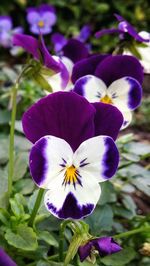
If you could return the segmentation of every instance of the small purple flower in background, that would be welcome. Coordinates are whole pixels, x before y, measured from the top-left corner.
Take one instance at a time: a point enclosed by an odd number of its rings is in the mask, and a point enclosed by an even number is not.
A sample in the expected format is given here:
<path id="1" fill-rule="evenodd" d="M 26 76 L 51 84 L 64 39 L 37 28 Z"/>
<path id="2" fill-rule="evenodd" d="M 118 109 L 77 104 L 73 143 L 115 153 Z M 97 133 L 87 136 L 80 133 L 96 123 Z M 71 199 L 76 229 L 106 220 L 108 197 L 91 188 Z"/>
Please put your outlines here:
<path id="1" fill-rule="evenodd" d="M 115 14 L 115 16 L 119 23 L 118 26 L 118 28 L 106 29 L 101 30 L 95 33 L 96 38 L 99 38 L 103 36 L 104 35 L 108 34 L 112 34 L 116 33 L 119 34 L 120 39 L 125 39 L 127 34 L 134 38 L 136 41 L 141 42 L 149 42 L 149 39 L 145 38 L 142 37 L 131 24 L 127 21 L 121 16 L 117 14 Z"/>
<path id="2" fill-rule="evenodd" d="M 84 97 L 91 102 L 102 102 L 106 104 L 111 104 L 115 106 L 122 112 L 124 119 L 124 123 L 122 129 L 128 126 L 131 121 L 132 117 L 131 111 L 137 108 L 140 104 L 142 96 L 142 89 L 141 85 L 143 80 L 143 70 L 141 65 L 136 58 L 132 56 L 120 55 L 115 56 L 98 56 L 94 56 L 87 59 L 83 60 L 76 64 L 73 70 L 72 78 L 75 83 L 73 91 Z M 93 61 L 93 67 L 95 64 L 95 68 L 90 66 Z M 98 57 L 100 59 L 97 61 Z"/>
<path id="3" fill-rule="evenodd" d="M 17 47 L 13 47 L 13 45 L 12 40 L 14 35 L 18 33 L 23 33 L 23 29 L 24 28 L 20 27 L 13 28 L 13 25 L 11 17 L 7 16 L 0 16 L 0 45 L 4 47 L 5 48 L 10 48 L 10 52 L 12 55 L 16 55 L 19 51 L 21 49 Z"/>
<path id="4" fill-rule="evenodd" d="M 0 265 L 3 266 L 17 266 L 17 265 L 9 256 L 0 246 Z"/>
<path id="5" fill-rule="evenodd" d="M 67 39 L 63 34 L 58 33 L 54 33 L 51 37 L 51 41 L 54 46 L 54 50 L 56 54 L 60 54 L 58 53 L 61 52 L 63 48 L 67 43 L 68 40 Z"/>
<path id="6" fill-rule="evenodd" d="M 51 33 L 52 29 L 52 27 L 56 22 L 57 18 L 56 16 L 54 7 L 50 5 L 44 4 L 38 7 L 31 7 L 27 9 L 27 20 L 30 25 L 30 31 L 35 34 L 39 35 L 40 34 L 45 35 Z"/>
<path id="7" fill-rule="evenodd" d="M 118 151 L 114 142 L 116 138 L 123 121 L 121 113 L 114 106 L 102 104 L 91 104 L 84 98 L 72 92 L 56 92 L 45 97 L 32 106 L 24 113 L 22 121 L 24 133 L 29 140 L 34 143 L 30 155 L 30 169 L 34 182 L 40 187 L 48 190 L 45 195 L 44 202 L 47 209 L 55 216 L 62 219 L 66 219 L 71 218 L 76 219 L 80 219 L 88 215 L 94 210 L 101 193 L 99 183 L 110 179 L 115 173 L 117 169 L 119 158 Z"/>
<path id="8" fill-rule="evenodd" d="M 91 34 L 91 27 L 88 25 L 84 25 L 81 29 L 79 34 L 80 35 L 76 36 L 76 39 L 80 40 L 82 42 L 86 42 L 90 36 Z"/>
<path id="9" fill-rule="evenodd" d="M 111 237 L 103 237 L 99 238 L 90 240 L 87 244 L 86 242 L 86 244 L 79 247 L 78 252 L 80 259 L 81 263 L 82 262 L 87 258 L 89 257 L 90 258 L 93 256 L 91 255 L 95 255 L 95 251 L 99 251 L 98 252 L 101 257 L 113 254 L 114 253 L 116 253 L 122 250 L 121 246 Z"/>

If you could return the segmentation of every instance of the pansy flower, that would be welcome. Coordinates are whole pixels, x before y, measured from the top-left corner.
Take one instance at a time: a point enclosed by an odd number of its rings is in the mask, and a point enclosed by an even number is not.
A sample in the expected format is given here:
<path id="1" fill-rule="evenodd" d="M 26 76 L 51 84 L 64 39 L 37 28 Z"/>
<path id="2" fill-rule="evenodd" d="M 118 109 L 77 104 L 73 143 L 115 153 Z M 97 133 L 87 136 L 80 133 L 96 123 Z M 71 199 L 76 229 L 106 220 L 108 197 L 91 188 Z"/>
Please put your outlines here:
<path id="1" fill-rule="evenodd" d="M 131 121 L 132 117 L 131 111 L 137 108 L 140 104 L 142 96 L 142 89 L 141 85 L 143 78 L 143 71 L 141 66 L 137 59 L 131 56 L 123 56 L 119 55 L 117 56 L 107 56 L 101 59 L 99 64 L 97 64 L 97 57 L 83 60 L 76 65 L 73 71 L 73 79 L 75 83 L 73 91 L 84 97 L 91 102 L 102 102 L 106 104 L 111 104 L 115 106 L 122 112 L 124 119 L 124 123 L 122 128 L 126 127 Z M 95 64 L 92 68 L 87 65 L 94 59 L 95 60 Z M 76 80 L 81 74 L 83 68 L 84 75 L 82 72 L 83 77 Z"/>
<path id="2" fill-rule="evenodd" d="M 31 7 L 27 9 L 27 20 L 30 25 L 30 31 L 35 34 L 39 35 L 40 34 L 44 35 L 48 34 L 52 31 L 52 27 L 56 22 L 57 18 L 56 16 L 54 7 L 47 4 L 44 4 L 38 7 Z"/>
<path id="3" fill-rule="evenodd" d="M 103 36 L 104 35 L 108 34 L 112 34 L 116 33 L 119 34 L 120 39 L 124 39 L 127 37 L 125 36 L 130 36 L 134 38 L 136 41 L 141 42 L 149 42 L 149 39 L 147 38 L 142 37 L 131 24 L 127 21 L 121 16 L 117 14 L 115 14 L 115 16 L 119 23 L 118 26 L 118 28 L 104 29 L 99 31 L 95 33 L 96 38 L 99 38 Z"/>
<path id="4" fill-rule="evenodd" d="M 82 42 L 86 42 L 90 36 L 91 34 L 91 29 L 90 25 L 84 25 L 81 29 L 79 35 L 76 36 L 76 38 Z"/>
<path id="5" fill-rule="evenodd" d="M 96 255 L 96 251 L 98 252 L 101 257 L 113 254 L 114 253 L 116 253 L 122 250 L 121 246 L 111 237 L 103 237 L 99 238 L 93 239 L 89 241 L 85 244 L 79 247 L 78 252 L 80 259 L 81 263 L 82 262 L 87 258 L 91 258 Z"/>
<path id="6" fill-rule="evenodd" d="M 11 17 L 7 16 L 0 16 L 0 45 L 5 48 L 10 48 L 10 53 L 14 55 L 15 55 L 19 52 L 20 48 L 18 47 L 13 47 L 13 45 L 12 40 L 14 35 L 18 33 L 23 33 L 23 29 L 24 28 L 20 27 L 13 28 L 13 25 Z"/>
<path id="7" fill-rule="evenodd" d="M 29 35 L 21 34 L 15 34 L 13 38 L 13 43 L 14 45 L 22 47 L 24 50 L 31 54 L 34 58 L 35 59 L 40 61 L 41 57 L 43 61 L 44 62 L 42 62 L 46 68 L 53 70 L 55 77 L 55 74 L 60 73 L 60 87 L 61 89 L 65 89 L 69 81 L 69 75 L 68 71 L 66 67 L 63 63 L 60 58 L 52 56 L 49 52 L 45 45 L 43 38 L 41 37 L 39 41 L 35 38 Z M 47 82 L 49 77 L 45 76 L 45 79 L 47 79 Z"/>
<path id="8" fill-rule="evenodd" d="M 17 266 L 17 265 L 10 257 L 0 246 L 0 265 L 3 266 Z"/>
<path id="9" fill-rule="evenodd" d="M 64 219 L 71 218 L 76 219 L 80 219 L 90 214 L 94 209 L 101 193 L 99 183 L 107 180 L 115 174 L 119 161 L 118 151 L 113 140 L 116 138 L 123 121 L 121 113 L 115 107 L 103 104 L 91 104 L 84 98 L 72 92 L 56 92 L 45 97 L 28 109 L 23 116 L 22 122 L 24 131 L 27 138 L 34 143 L 30 155 L 30 169 L 34 182 L 40 187 L 48 190 L 45 195 L 44 202 L 47 209 L 54 215 L 59 218 Z"/>

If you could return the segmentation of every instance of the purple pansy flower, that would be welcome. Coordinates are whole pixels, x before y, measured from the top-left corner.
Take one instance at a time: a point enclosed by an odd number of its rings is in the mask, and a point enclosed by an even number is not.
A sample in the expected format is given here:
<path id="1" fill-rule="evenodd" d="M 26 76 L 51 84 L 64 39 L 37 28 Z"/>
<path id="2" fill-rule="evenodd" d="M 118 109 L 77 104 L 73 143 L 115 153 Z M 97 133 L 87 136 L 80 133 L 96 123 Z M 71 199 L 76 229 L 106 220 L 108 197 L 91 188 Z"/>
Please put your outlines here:
<path id="1" fill-rule="evenodd" d="M 9 256 L 0 246 L 0 265 L 3 266 L 17 266 L 17 265 Z"/>
<path id="2" fill-rule="evenodd" d="M 149 40 L 147 38 L 143 38 L 136 30 L 132 25 L 121 16 L 117 14 L 115 14 L 115 16 L 119 23 L 118 26 L 118 28 L 106 29 L 101 30 L 95 33 L 96 38 L 99 38 L 103 36 L 104 35 L 108 34 L 112 34 L 116 33 L 119 34 L 120 39 L 125 39 L 127 34 L 134 38 L 136 41 L 141 42 L 149 42 Z"/>
<path id="3" fill-rule="evenodd" d="M 122 250 L 121 246 L 111 237 L 103 237 L 99 238 L 90 240 L 87 244 L 86 242 L 86 244 L 79 247 L 78 252 L 81 262 L 83 262 L 87 257 L 91 257 L 95 250 L 98 251 L 99 255 L 103 257 L 104 256 L 110 255 L 114 253 L 116 253 Z"/>
<path id="4" fill-rule="evenodd" d="M 69 218 L 78 219 L 82 218 L 90 214 L 94 209 L 101 193 L 99 183 L 107 180 L 113 176 L 117 168 L 119 158 L 118 151 L 112 138 L 116 139 L 119 130 L 122 124 L 123 120 L 121 113 L 115 107 L 103 104 L 91 104 L 84 98 L 72 92 L 57 92 L 47 96 L 40 100 L 26 111 L 22 120 L 24 132 L 26 136 L 34 144 L 30 154 L 30 170 L 34 181 L 38 186 L 48 190 L 45 195 L 44 202 L 47 209 L 58 218 L 65 219 Z"/>
<path id="5" fill-rule="evenodd" d="M 36 38 L 35 38 L 31 36 L 23 34 L 15 34 L 13 38 L 13 44 L 21 47 L 24 49 L 33 56 L 36 60 L 40 60 L 41 56 L 42 57 L 44 66 L 54 71 L 54 73 L 60 73 L 60 87 L 61 89 L 65 89 L 69 81 L 69 74 L 67 69 L 63 63 L 60 58 L 52 56 L 47 49 L 44 42 L 43 38 L 41 37 L 39 42 Z M 49 83 L 49 81 L 50 77 L 45 76 L 45 77 Z"/>
<path id="6" fill-rule="evenodd" d="M 27 20 L 30 25 L 30 31 L 35 34 L 40 34 L 44 35 L 48 34 L 52 31 L 52 27 L 56 22 L 57 18 L 55 13 L 55 9 L 52 6 L 45 4 L 38 7 L 31 7 L 27 9 Z"/>
<path id="7" fill-rule="evenodd" d="M 82 42 L 86 42 L 87 41 L 91 34 L 91 29 L 90 25 L 84 25 L 81 29 L 79 35 L 75 37 Z"/>
<path id="8" fill-rule="evenodd" d="M 13 24 L 11 18 L 12 17 L 6 16 L 0 16 L 0 45 L 4 47 L 5 48 L 11 48 L 10 52 L 12 52 L 13 54 L 14 49 L 12 41 L 13 37 L 14 34 L 19 33 L 23 33 L 23 29 L 24 28 L 20 27 L 13 28 Z M 18 46 L 17 49 L 18 51 Z"/>
<path id="9" fill-rule="evenodd" d="M 124 123 L 122 128 L 125 128 L 130 122 L 132 118 L 131 111 L 137 108 L 140 104 L 142 96 L 142 89 L 141 85 L 143 78 L 143 70 L 140 64 L 137 59 L 131 56 L 118 56 L 108 56 L 104 57 L 96 56 L 81 61 L 74 66 L 73 73 L 72 77 L 75 84 L 73 91 L 84 97 L 91 102 L 101 102 L 114 105 L 121 111 L 124 117 Z M 91 68 L 90 64 L 93 60 L 94 65 Z M 83 68 L 83 73 L 81 72 Z"/>

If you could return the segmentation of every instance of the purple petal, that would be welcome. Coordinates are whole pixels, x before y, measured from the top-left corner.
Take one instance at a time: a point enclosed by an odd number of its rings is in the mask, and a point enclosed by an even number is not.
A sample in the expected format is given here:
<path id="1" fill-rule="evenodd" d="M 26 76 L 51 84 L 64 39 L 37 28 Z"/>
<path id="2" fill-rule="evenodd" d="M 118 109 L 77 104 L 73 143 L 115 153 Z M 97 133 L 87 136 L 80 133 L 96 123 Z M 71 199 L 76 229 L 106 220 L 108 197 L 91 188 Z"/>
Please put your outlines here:
<path id="1" fill-rule="evenodd" d="M 40 16 L 36 9 L 37 8 L 29 8 L 27 11 L 27 22 L 32 25 L 36 23 L 38 23 L 39 19 L 40 21 Z"/>
<path id="2" fill-rule="evenodd" d="M 48 11 L 46 12 L 44 12 L 41 17 L 41 20 L 43 20 L 45 26 L 49 26 L 49 27 L 53 26 L 56 22 L 57 18 L 55 14 L 55 13 Z"/>
<path id="3" fill-rule="evenodd" d="M 95 121 L 95 136 L 102 135 L 106 135 L 112 137 L 115 141 L 117 137 L 120 129 L 123 123 L 123 117 L 120 111 L 115 107 L 109 104 L 99 103 L 93 103 L 93 107 L 94 106 L 96 110 Z"/>
<path id="4" fill-rule="evenodd" d="M 58 33 L 54 33 L 51 37 L 51 42 L 53 43 L 55 52 L 57 53 L 61 51 L 64 46 L 65 44 L 66 46 L 67 40 L 62 34 Z"/>
<path id="5" fill-rule="evenodd" d="M 77 36 L 77 39 L 81 41 L 82 42 L 86 42 L 89 37 L 90 37 L 91 33 L 91 27 L 89 25 L 85 25 L 81 28 L 79 36 Z"/>
<path id="6" fill-rule="evenodd" d="M 101 238 L 93 240 L 93 244 L 98 251 L 100 255 L 100 256 L 104 256 L 108 255 L 121 251 L 122 248 L 110 237 L 101 237 Z"/>
<path id="7" fill-rule="evenodd" d="M 118 33 L 118 35 L 121 31 L 118 29 L 113 28 L 111 29 L 103 29 L 95 33 L 95 37 L 98 38 L 100 38 L 105 35 L 110 34 Z"/>
<path id="8" fill-rule="evenodd" d="M 22 122 L 24 131 L 26 136 L 31 142 L 35 142 L 42 137 L 48 135 L 52 135 L 63 139 L 67 141 L 75 151 L 81 143 L 85 140 L 94 136 L 94 121 L 95 110 L 91 104 L 87 100 L 80 96 L 72 92 L 56 92 L 40 100 L 26 111 L 23 116 Z"/>
<path id="9" fill-rule="evenodd" d="M 79 247 L 78 252 L 81 263 L 82 262 L 89 256 L 90 256 L 91 251 L 92 247 L 92 242 L 89 241 L 88 243 Z"/>
<path id="10" fill-rule="evenodd" d="M 88 57 L 89 53 L 87 48 L 83 43 L 78 40 L 74 39 L 70 39 L 67 43 L 63 48 L 63 55 L 67 57 L 73 61 L 75 63 L 87 57 Z"/>
<path id="11" fill-rule="evenodd" d="M 39 6 L 38 9 L 39 12 L 45 12 L 49 11 L 55 13 L 55 9 L 54 6 L 47 4 L 43 4 Z"/>
<path id="12" fill-rule="evenodd" d="M 72 77 L 72 82 L 75 83 L 77 79 L 78 80 L 81 77 L 89 74 L 94 75 L 97 65 L 99 65 L 99 63 L 103 61 L 108 55 L 94 55 L 92 56 L 91 56 L 76 63 L 73 68 Z"/>
<path id="13" fill-rule="evenodd" d="M 13 37 L 13 41 L 12 39 L 13 45 L 22 47 L 24 50 L 31 54 L 32 54 L 32 55 L 35 59 L 39 59 L 40 55 L 39 48 L 39 44 L 37 39 L 29 35 L 21 34 L 15 34 Z"/>
<path id="14" fill-rule="evenodd" d="M 104 81 L 107 86 L 108 86 L 114 81 L 123 77 L 128 76 L 134 78 L 139 81 L 140 84 L 142 84 L 143 80 L 143 69 L 141 65 L 138 60 L 134 57 L 133 56 L 121 55 L 117 55 L 115 56 L 110 56 L 103 60 L 97 67 L 95 73 L 95 75 Z"/>
<path id="15" fill-rule="evenodd" d="M 17 266 L 17 265 L 8 255 L 1 247 L 0 250 L 0 265 L 3 266 Z"/>
<path id="16" fill-rule="evenodd" d="M 119 22 L 124 21 L 126 20 L 121 16 L 120 15 L 115 13 L 114 15 Z"/>
<path id="17" fill-rule="evenodd" d="M 131 24 L 126 21 L 121 21 L 123 22 L 120 22 L 118 26 L 119 30 L 126 33 L 126 32 L 133 37 L 136 41 L 143 42 L 149 42 L 149 39 L 146 39 L 140 36 L 140 35 L 134 28 Z"/>
<path id="18" fill-rule="evenodd" d="M 8 31 L 12 29 L 13 25 L 12 26 L 12 21 L 11 17 L 7 16 L 0 16 L 0 32 L 3 31 Z"/>

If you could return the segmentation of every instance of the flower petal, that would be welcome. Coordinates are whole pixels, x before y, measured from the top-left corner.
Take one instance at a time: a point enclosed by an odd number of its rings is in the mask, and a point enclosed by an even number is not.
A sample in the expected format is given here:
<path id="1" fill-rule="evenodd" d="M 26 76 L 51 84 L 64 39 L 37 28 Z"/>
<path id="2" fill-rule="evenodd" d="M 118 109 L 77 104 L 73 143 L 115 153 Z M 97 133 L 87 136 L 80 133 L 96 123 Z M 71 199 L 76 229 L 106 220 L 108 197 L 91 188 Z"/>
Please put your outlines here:
<path id="1" fill-rule="evenodd" d="M 119 154 L 116 146 L 112 138 L 105 136 L 96 136 L 98 137 L 91 138 L 83 142 L 79 147 L 74 154 L 73 161 L 73 165 L 78 169 L 80 174 L 84 176 L 84 175 L 88 177 L 88 175 L 90 175 L 92 180 L 97 180 L 97 182 L 101 182 L 105 181 L 110 178 L 114 175 L 117 169 L 119 161 Z"/>
<path id="2" fill-rule="evenodd" d="M 89 74 L 94 75 L 96 67 L 98 66 L 101 61 L 105 59 L 108 55 L 94 55 L 92 56 L 91 56 L 85 59 L 83 59 L 75 64 L 73 69 L 72 78 L 73 83 L 75 83 L 75 81 L 79 79 L 79 78 Z"/>
<path id="3" fill-rule="evenodd" d="M 14 45 L 22 47 L 24 50 L 31 54 L 32 54 L 35 59 L 39 59 L 40 55 L 39 48 L 39 44 L 37 39 L 29 35 L 21 34 L 15 34 L 13 37 L 13 41 L 12 39 L 13 45 Z"/>
<path id="4" fill-rule="evenodd" d="M 95 37 L 98 38 L 100 38 L 105 35 L 110 34 L 118 33 L 119 35 L 120 31 L 121 30 L 114 28 L 110 29 L 103 29 L 95 33 Z"/>
<path id="5" fill-rule="evenodd" d="M 88 243 L 79 247 L 78 252 L 80 259 L 81 263 L 82 262 L 89 256 L 90 256 L 91 251 L 93 244 L 92 246 L 92 242 L 89 241 Z"/>
<path id="6" fill-rule="evenodd" d="M 47 26 L 53 26 L 56 22 L 57 18 L 55 14 L 55 13 L 48 11 L 44 12 L 41 16 L 41 20 L 43 20 L 44 24 Z"/>
<path id="7" fill-rule="evenodd" d="M 108 96 L 111 98 L 114 105 L 123 111 L 133 110 L 139 106 L 141 101 L 142 95 L 142 88 L 139 82 L 133 78 L 129 77 L 125 77 L 115 81 L 108 87 L 107 92 Z"/>
<path id="8" fill-rule="evenodd" d="M 73 152 L 71 148 L 67 142 L 62 139 L 52 136 L 44 136 L 35 143 L 35 144 L 32 148 L 30 154 L 30 168 L 31 174 L 35 183 L 40 187 L 42 188 L 49 189 L 58 177 L 62 171 L 62 167 L 61 164 L 65 162 L 69 163 L 73 156 Z"/>
<path id="9" fill-rule="evenodd" d="M 92 241 L 93 243 L 93 244 L 98 251 L 100 255 L 100 256 L 104 256 L 108 255 L 121 251 L 122 249 L 117 242 L 116 242 L 110 237 L 102 237 L 97 239 L 96 239 Z"/>
<path id="10" fill-rule="evenodd" d="M 68 40 L 64 37 L 65 36 L 59 33 L 54 33 L 51 37 L 51 42 L 53 43 L 55 52 L 57 53 L 61 51 L 64 46 L 65 44 L 66 46 L 67 41 Z"/>
<path id="11" fill-rule="evenodd" d="M 123 77 L 128 76 L 134 78 L 139 81 L 140 84 L 142 84 L 143 78 L 143 69 L 141 65 L 137 59 L 135 57 L 126 55 L 118 55 L 114 56 L 110 56 L 103 60 L 97 67 L 95 73 L 95 75 L 104 81 L 107 86 L 108 86 L 114 81 Z"/>
<path id="12" fill-rule="evenodd" d="M 28 23 L 30 23 L 32 25 L 36 23 L 38 23 L 39 19 L 40 21 L 40 16 L 38 12 L 36 10 L 32 10 L 32 8 L 30 11 L 30 8 L 27 12 L 27 19 Z"/>
<path id="13" fill-rule="evenodd" d="M 88 57 L 89 53 L 88 54 L 88 49 L 83 43 L 78 40 L 74 39 L 70 39 L 67 43 L 63 48 L 62 51 L 63 49 L 63 55 L 67 57 L 73 61 L 74 63 L 79 61 L 87 57 Z"/>
<path id="14" fill-rule="evenodd" d="M 35 142 L 42 137 L 48 135 L 52 135 L 63 139 L 67 141 L 75 151 L 81 143 L 85 140 L 89 138 L 94 136 L 94 124 L 95 108 L 84 98 L 72 92 L 56 92 L 45 97 L 40 100 L 26 111 L 23 116 L 22 122 L 24 131 L 26 136 L 31 142 Z"/>
<path id="15" fill-rule="evenodd" d="M 122 125 L 121 130 L 126 129 L 124 128 L 128 127 L 132 120 L 132 112 L 131 111 L 127 111 L 127 112 L 121 110 L 121 107 L 120 110 L 122 113 L 124 120 Z"/>
<path id="16" fill-rule="evenodd" d="M 95 121 L 95 136 L 102 135 L 106 135 L 112 137 L 115 141 L 117 137 L 120 129 L 123 123 L 123 117 L 120 111 L 115 107 L 109 104 L 99 103 L 93 103 L 93 107 L 94 106 L 96 110 Z"/>
<path id="17" fill-rule="evenodd" d="M 80 95 L 85 97 L 88 101 L 93 102 L 101 101 L 100 100 L 100 98 L 104 97 L 106 93 L 106 86 L 104 82 L 98 78 L 92 75 L 86 75 L 77 80 L 74 86 L 73 91 Z"/>
<path id="18" fill-rule="evenodd" d="M 12 20 L 10 16 L 0 16 L 0 24 L 1 32 L 4 31 L 8 31 L 12 29 L 13 25 L 12 24 Z"/>
<path id="19" fill-rule="evenodd" d="M 3 266 L 17 266 L 17 264 L 10 258 L 12 257 L 8 257 L 10 256 L 0 247 L 0 265 Z"/>
<path id="20" fill-rule="evenodd" d="M 99 184 L 86 175 L 85 176 L 81 176 L 82 181 L 82 185 L 78 184 L 74 188 L 73 184 L 67 184 L 66 187 L 62 184 L 60 180 L 53 185 L 51 189 L 45 194 L 45 196 L 44 200 L 46 208 L 55 216 L 62 219 L 69 219 L 67 218 L 76 219 L 80 219 L 85 217 L 89 215 L 94 209 L 99 199 L 101 192 L 101 190 Z"/>

